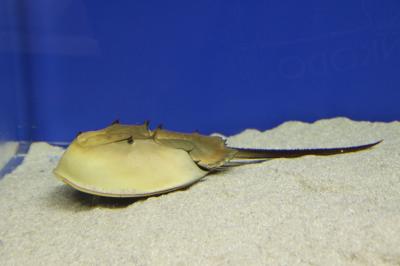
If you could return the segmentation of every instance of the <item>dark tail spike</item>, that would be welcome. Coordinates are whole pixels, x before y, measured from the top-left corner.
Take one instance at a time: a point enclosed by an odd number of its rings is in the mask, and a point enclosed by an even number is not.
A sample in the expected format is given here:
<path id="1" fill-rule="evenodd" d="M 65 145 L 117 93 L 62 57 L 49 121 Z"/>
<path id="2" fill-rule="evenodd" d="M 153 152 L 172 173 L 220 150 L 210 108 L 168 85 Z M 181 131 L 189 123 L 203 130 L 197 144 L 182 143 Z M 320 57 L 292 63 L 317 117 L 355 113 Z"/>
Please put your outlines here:
<path id="1" fill-rule="evenodd" d="M 330 155 L 346 153 L 354 152 L 367 149 L 372 147 L 382 142 L 382 140 L 376 142 L 364 145 L 348 147 L 332 148 L 303 149 L 292 149 L 294 150 L 286 149 L 254 149 L 234 148 L 237 152 L 234 157 L 234 159 L 256 159 L 279 158 L 290 158 L 303 156 L 308 155 Z"/>

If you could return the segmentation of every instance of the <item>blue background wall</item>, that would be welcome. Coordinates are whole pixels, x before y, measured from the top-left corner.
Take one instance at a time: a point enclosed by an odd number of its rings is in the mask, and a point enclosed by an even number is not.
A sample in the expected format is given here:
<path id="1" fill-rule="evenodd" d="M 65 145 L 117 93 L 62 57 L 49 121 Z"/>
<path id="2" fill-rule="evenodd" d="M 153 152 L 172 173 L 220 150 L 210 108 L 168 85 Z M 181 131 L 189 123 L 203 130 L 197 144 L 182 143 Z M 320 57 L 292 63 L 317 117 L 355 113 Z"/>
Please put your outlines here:
<path id="1" fill-rule="evenodd" d="M 1 113 L 17 126 L 17 137 L 21 139 L 56 141 L 69 141 L 80 131 L 103 127 L 116 118 L 128 123 L 138 123 L 149 118 L 153 124 L 162 123 L 169 129 L 187 131 L 198 129 L 204 133 L 219 132 L 231 135 L 251 126 L 264 130 L 287 120 L 313 121 L 322 118 L 345 116 L 358 120 L 372 120 L 389 121 L 399 119 L 400 79 L 400 6 L 399 0 L 309 1 L 284 0 L 276 1 L 204 0 L 200 1 L 165 1 L 143 0 L 138 1 L 60 0 L 11 1 L 1 1 L 0 48 L 1 65 L 0 71 L 2 95 L 6 95 L 9 108 Z"/>

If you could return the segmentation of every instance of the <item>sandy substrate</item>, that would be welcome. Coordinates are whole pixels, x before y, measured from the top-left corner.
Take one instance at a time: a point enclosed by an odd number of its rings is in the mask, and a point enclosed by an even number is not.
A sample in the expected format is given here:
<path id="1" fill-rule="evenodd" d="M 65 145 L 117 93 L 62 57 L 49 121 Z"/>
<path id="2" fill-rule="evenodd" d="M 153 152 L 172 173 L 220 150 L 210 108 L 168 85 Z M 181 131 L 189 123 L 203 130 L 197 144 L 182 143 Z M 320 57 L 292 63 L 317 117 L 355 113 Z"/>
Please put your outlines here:
<path id="1" fill-rule="evenodd" d="M 233 146 L 264 148 L 294 148 L 343 146 L 363 144 L 381 139 L 386 140 L 371 150 L 349 154 L 324 157 L 310 156 L 294 159 L 277 159 L 255 165 L 241 166 L 222 173 L 207 176 L 204 180 L 185 190 L 140 200 L 109 200 L 84 194 L 73 190 L 55 179 L 51 172 L 63 150 L 41 142 L 33 144 L 23 164 L 0 181 L 0 265 L 231 265 L 400 265 L 400 122 L 382 123 L 356 122 L 341 118 L 308 123 L 290 122 L 265 132 L 249 130 L 228 139 L 228 143 Z"/>
<path id="2" fill-rule="evenodd" d="M 0 142 L 0 169 L 2 169 L 16 153 L 18 148 L 18 143 L 16 142 Z"/>

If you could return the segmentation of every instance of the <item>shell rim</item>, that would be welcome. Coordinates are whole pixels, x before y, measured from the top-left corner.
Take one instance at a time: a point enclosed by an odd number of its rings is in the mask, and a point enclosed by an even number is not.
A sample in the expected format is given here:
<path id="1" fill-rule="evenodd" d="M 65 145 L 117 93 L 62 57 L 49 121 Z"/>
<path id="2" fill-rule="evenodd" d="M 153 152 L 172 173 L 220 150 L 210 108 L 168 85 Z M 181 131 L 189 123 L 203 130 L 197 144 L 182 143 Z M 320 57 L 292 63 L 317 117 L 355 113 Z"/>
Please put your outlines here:
<path id="1" fill-rule="evenodd" d="M 88 189 L 76 184 L 76 183 L 72 182 L 58 173 L 54 170 L 53 173 L 58 177 L 62 180 L 61 181 L 75 189 L 79 191 L 93 195 L 108 197 L 119 198 L 136 198 L 152 196 L 166 193 L 186 188 L 198 182 L 202 179 L 206 177 L 208 174 L 207 172 L 205 175 L 191 181 L 178 186 L 172 188 L 145 193 L 127 194 L 107 193 L 101 192 L 94 190 Z"/>

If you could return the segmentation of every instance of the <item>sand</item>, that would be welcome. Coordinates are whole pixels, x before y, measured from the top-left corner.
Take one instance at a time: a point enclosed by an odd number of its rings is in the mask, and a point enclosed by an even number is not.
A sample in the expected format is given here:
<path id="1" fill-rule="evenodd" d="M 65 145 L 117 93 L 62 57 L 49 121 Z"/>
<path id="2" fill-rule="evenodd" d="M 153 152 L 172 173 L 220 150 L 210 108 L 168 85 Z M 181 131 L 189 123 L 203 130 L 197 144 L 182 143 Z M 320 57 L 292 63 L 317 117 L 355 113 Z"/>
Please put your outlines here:
<path id="1" fill-rule="evenodd" d="M 0 142 L 0 170 L 3 169 L 3 168 L 16 153 L 18 149 L 18 143 L 13 141 L 9 141 L 11 142 Z"/>
<path id="2" fill-rule="evenodd" d="M 386 140 L 374 149 L 362 152 L 325 157 L 310 156 L 294 159 L 277 159 L 254 165 L 241 166 L 222 173 L 207 176 L 204 180 L 184 190 L 145 199 L 116 201 L 87 195 L 71 189 L 54 178 L 52 171 L 64 150 L 44 143 L 34 143 L 24 161 L 17 169 L 0 181 L 0 265 L 400 265 L 400 122 L 384 123 L 356 122 L 343 118 L 336 118 L 313 123 L 289 122 L 269 131 L 247 130 L 228 139 L 228 143 L 233 146 L 261 148 L 289 148 L 328 147 L 363 144 L 381 139 Z"/>

